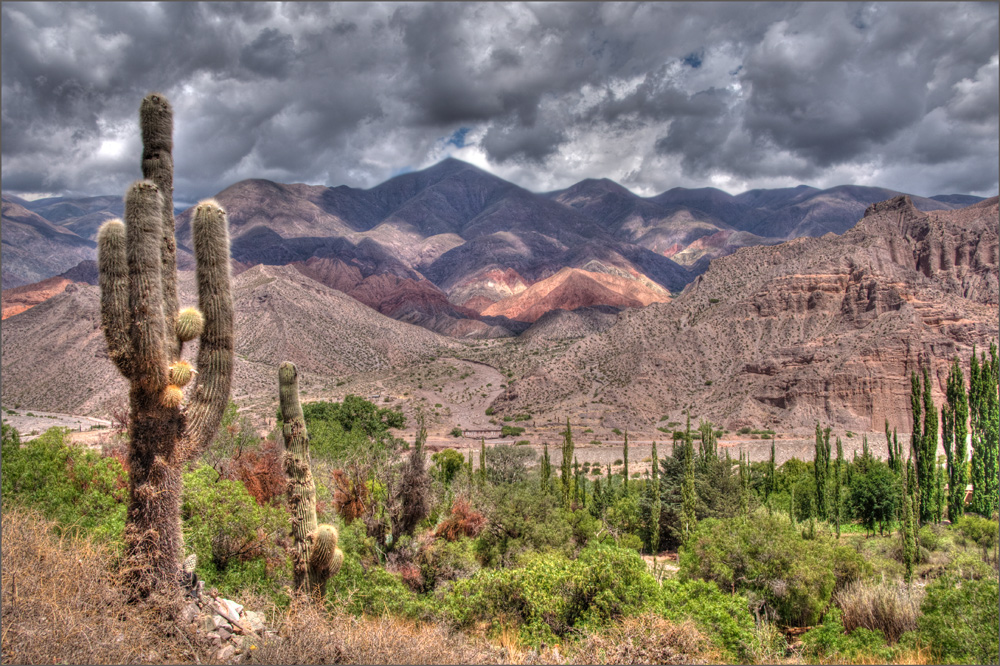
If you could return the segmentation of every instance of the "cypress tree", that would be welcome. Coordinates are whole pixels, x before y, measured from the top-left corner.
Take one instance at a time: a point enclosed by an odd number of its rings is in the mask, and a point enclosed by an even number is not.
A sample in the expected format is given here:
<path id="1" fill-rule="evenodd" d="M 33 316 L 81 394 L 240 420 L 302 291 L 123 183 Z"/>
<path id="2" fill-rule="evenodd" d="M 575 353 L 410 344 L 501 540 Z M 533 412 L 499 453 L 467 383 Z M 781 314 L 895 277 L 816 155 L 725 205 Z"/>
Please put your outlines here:
<path id="1" fill-rule="evenodd" d="M 828 517 L 827 504 L 827 484 L 830 455 L 830 447 L 829 438 L 831 429 L 822 430 L 817 421 L 815 435 L 815 446 L 814 471 L 816 490 L 816 506 L 819 516 L 824 519 Z"/>
<path id="2" fill-rule="evenodd" d="M 562 449 L 561 475 L 562 485 L 563 508 L 569 509 L 572 495 L 571 490 L 572 481 L 571 476 L 572 471 L 571 466 L 571 462 L 574 457 L 574 447 L 572 439 L 569 418 L 567 417 L 566 429 L 564 433 L 564 441 Z"/>
<path id="3" fill-rule="evenodd" d="M 745 519 L 749 514 L 749 463 L 748 456 L 741 450 L 738 466 L 740 486 L 740 504 L 741 514 Z"/>
<path id="4" fill-rule="evenodd" d="M 944 515 L 944 510 L 946 505 L 945 488 L 946 467 L 939 462 L 936 467 L 935 482 L 935 514 L 934 518 L 937 523 L 941 523 Z"/>
<path id="5" fill-rule="evenodd" d="M 989 358 L 983 353 L 978 363 L 973 352 L 970 373 L 970 389 L 969 393 L 970 429 L 973 437 L 972 470 L 973 493 L 971 511 L 989 518 L 998 509 L 998 491 L 1000 487 L 998 463 L 998 422 L 1000 415 L 997 396 L 998 378 L 1000 371 L 996 345 L 991 343 Z"/>
<path id="6" fill-rule="evenodd" d="M 908 585 L 911 584 L 914 564 L 914 528 L 910 497 L 912 492 L 911 483 L 911 475 L 908 473 L 903 475 L 902 496 L 902 517 L 901 534 L 902 540 L 903 562 L 905 569 L 905 579 Z M 907 465 L 907 472 L 910 466 Z"/>
<path id="7" fill-rule="evenodd" d="M 629 477 L 628 434 L 627 429 L 624 434 L 623 470 L 624 484 L 624 489 L 626 494 L 628 493 L 629 485 Z"/>
<path id="8" fill-rule="evenodd" d="M 962 370 L 956 355 L 948 375 L 946 392 L 948 419 L 942 418 L 948 469 L 948 482 L 949 486 L 948 509 L 949 520 L 955 522 L 964 512 L 964 502 L 966 487 L 968 482 L 967 457 L 967 445 L 969 406 Z"/>
<path id="9" fill-rule="evenodd" d="M 915 372 L 911 372 L 911 399 L 912 421 L 911 444 L 911 456 L 910 463 L 915 457 L 918 473 L 923 443 L 921 428 L 923 406 L 920 382 Z M 909 492 L 919 497 L 920 492 L 924 490 L 924 486 L 916 479 L 913 484 L 908 483 Z M 916 522 L 919 518 L 919 514 L 913 517 Z"/>
<path id="10" fill-rule="evenodd" d="M 790 518 L 793 529 L 795 528 L 797 524 L 795 508 L 795 485 L 793 484 L 791 488 L 790 508 L 789 511 Z"/>
<path id="11" fill-rule="evenodd" d="M 765 485 L 765 502 L 769 502 L 771 493 L 774 491 L 775 479 L 775 471 L 776 467 L 775 462 L 776 458 L 775 453 L 775 439 L 773 434 L 770 451 L 770 459 L 766 474 Z"/>
<path id="12" fill-rule="evenodd" d="M 938 417 L 931 393 L 931 383 L 929 371 L 925 366 L 923 370 L 923 426 L 920 455 L 917 462 L 918 468 L 918 485 L 920 489 L 920 519 L 922 523 L 932 521 L 934 517 L 934 492 L 937 462 L 938 434 Z"/>
<path id="13" fill-rule="evenodd" d="M 545 493 L 550 493 L 551 462 L 547 444 L 547 442 L 543 442 L 543 456 L 541 464 L 540 478 L 541 490 Z"/>
<path id="14" fill-rule="evenodd" d="M 486 459 L 485 438 L 481 438 L 481 444 L 480 461 L 478 479 L 480 486 L 484 485 L 486 478 L 486 468 L 485 470 Z"/>
<path id="15" fill-rule="evenodd" d="M 688 412 L 686 429 L 684 439 L 684 472 L 682 486 L 682 531 L 685 539 L 692 534 L 696 526 L 696 499 L 694 453 L 690 425 L 690 415 Z"/>
<path id="16" fill-rule="evenodd" d="M 842 481 L 841 476 L 843 460 L 843 452 L 841 440 L 838 436 L 836 442 L 837 456 L 834 469 L 834 514 L 837 538 L 839 539 L 841 534 L 841 487 Z"/>
<path id="17" fill-rule="evenodd" d="M 654 440 L 652 448 L 652 473 L 651 477 L 652 495 L 652 501 L 650 515 L 651 530 L 650 543 L 651 552 L 655 555 L 659 552 L 661 503 L 657 451 L 656 443 Z"/>

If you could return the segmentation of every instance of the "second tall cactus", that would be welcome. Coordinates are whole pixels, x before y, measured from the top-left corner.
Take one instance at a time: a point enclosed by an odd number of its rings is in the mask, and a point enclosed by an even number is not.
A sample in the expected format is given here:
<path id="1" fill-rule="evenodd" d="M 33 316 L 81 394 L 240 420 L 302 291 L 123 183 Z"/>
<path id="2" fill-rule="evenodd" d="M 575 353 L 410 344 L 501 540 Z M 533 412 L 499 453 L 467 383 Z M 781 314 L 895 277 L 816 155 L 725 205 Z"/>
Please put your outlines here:
<path id="1" fill-rule="evenodd" d="M 288 501 L 294 539 L 293 566 L 295 589 L 305 591 L 321 599 L 325 596 L 327 579 L 338 572 L 343 562 L 343 553 L 337 546 L 339 534 L 333 525 L 317 524 L 315 483 L 312 475 L 308 435 L 299 398 L 297 370 L 293 363 L 285 362 L 279 368 L 279 391 L 285 449 L 285 469 L 288 480 Z"/>

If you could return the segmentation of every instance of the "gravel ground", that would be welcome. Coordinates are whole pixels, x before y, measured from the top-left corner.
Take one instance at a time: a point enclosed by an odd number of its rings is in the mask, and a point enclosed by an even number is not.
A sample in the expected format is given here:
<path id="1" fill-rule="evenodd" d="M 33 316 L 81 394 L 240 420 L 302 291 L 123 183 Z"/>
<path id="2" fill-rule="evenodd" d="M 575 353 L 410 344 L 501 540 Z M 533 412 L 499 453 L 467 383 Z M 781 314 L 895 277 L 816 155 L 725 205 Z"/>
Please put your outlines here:
<path id="1" fill-rule="evenodd" d="M 17 429 L 23 441 L 31 440 L 53 427 L 66 427 L 76 432 L 85 432 L 110 428 L 111 422 L 107 420 L 92 417 L 25 409 L 19 409 L 5 405 L 0 408 L 3 414 L 3 422 Z"/>

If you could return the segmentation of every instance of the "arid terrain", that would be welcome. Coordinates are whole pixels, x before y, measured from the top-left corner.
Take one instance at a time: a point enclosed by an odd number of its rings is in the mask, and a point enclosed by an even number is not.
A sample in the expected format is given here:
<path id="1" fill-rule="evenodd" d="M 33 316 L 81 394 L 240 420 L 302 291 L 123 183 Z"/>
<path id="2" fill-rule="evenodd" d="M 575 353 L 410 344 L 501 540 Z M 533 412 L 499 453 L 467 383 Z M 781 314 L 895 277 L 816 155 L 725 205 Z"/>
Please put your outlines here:
<path id="1" fill-rule="evenodd" d="M 673 190 L 644 200 L 610 181 L 585 181 L 560 193 L 532 194 L 455 159 L 394 179 L 368 191 L 243 180 L 219 194 L 231 223 L 237 347 L 233 400 L 265 430 L 277 407 L 276 366 L 286 359 L 298 364 L 305 400 L 340 400 L 349 392 L 404 411 L 413 426 L 422 414 L 435 447 L 449 443 L 451 429 L 496 429 L 515 417 L 532 445 L 555 444 L 567 416 L 584 441 L 598 440 L 608 447 L 627 428 L 636 442 L 667 441 L 665 422 L 683 423 L 686 408 L 732 433 L 743 427 L 775 429 L 785 449 L 808 438 L 816 422 L 857 433 L 881 433 L 883 423 L 908 431 L 908 374 L 928 364 L 941 384 L 949 359 L 997 338 L 997 202 L 901 197 L 871 205 L 894 192 L 872 188 L 761 190 L 733 197 L 717 190 Z M 28 409 L 104 418 L 125 399 L 125 384 L 108 360 L 100 325 L 95 265 L 74 249 L 48 270 L 62 273 L 3 292 L 3 403 Z M 55 257 L 52 242 L 89 251 L 97 222 L 118 211 L 112 197 L 78 201 L 4 201 L 4 252 L 10 228 L 26 249 Z M 178 217 L 181 301 L 195 303 L 185 212 Z M 593 461 L 609 462 L 595 445 Z"/>

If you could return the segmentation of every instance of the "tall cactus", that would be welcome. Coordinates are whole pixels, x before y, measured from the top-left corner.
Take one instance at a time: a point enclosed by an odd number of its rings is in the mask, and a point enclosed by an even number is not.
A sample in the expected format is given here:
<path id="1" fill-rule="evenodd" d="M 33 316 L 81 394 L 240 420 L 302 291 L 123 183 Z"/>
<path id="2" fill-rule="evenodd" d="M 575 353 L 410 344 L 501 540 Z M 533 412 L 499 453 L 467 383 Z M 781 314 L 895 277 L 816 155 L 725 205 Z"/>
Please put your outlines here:
<path id="1" fill-rule="evenodd" d="M 327 579 L 338 572 L 343 561 L 343 553 L 337 546 L 338 534 L 334 525 L 317 525 L 315 485 L 310 467 L 309 439 L 299 398 L 297 369 L 293 363 L 285 362 L 279 367 L 279 392 L 285 448 L 285 469 L 288 480 L 288 498 L 295 548 L 293 555 L 294 586 L 296 590 L 304 590 L 323 599 L 324 595 Z"/>
<path id="2" fill-rule="evenodd" d="M 192 225 L 200 313 L 184 318 L 189 325 L 178 334 L 178 303 L 172 191 L 172 108 L 163 95 L 153 92 L 144 98 L 140 107 L 143 179 L 133 184 L 125 195 L 125 223 L 118 219 L 106 222 L 98 232 L 98 255 L 102 324 L 110 358 L 130 384 L 130 417 L 128 454 L 130 497 L 125 530 L 125 569 L 140 597 L 158 590 L 168 592 L 179 580 L 183 547 L 180 522 L 181 468 L 205 449 L 216 431 L 229 398 L 233 364 L 233 310 L 230 286 L 229 243 L 226 215 L 215 201 L 204 201 L 195 208 Z M 181 356 L 184 341 L 200 336 L 196 371 Z M 194 373 L 198 376 L 185 404 L 183 387 Z"/>

